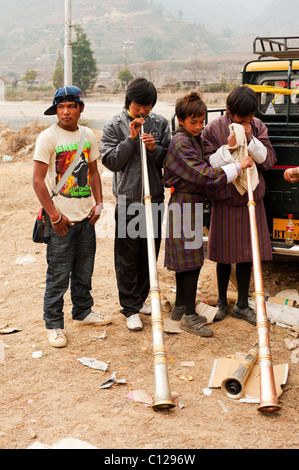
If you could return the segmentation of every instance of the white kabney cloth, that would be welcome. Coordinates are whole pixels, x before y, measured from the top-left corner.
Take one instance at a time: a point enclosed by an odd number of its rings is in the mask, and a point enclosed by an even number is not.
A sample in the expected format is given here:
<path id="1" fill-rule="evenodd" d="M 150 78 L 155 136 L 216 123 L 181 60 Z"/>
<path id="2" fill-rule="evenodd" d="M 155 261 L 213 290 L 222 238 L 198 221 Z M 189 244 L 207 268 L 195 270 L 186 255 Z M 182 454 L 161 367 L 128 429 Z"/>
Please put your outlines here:
<path id="1" fill-rule="evenodd" d="M 210 163 L 212 167 L 217 168 L 222 167 L 231 163 L 236 163 L 241 161 L 245 155 L 245 141 L 246 137 L 244 128 L 241 124 L 233 123 L 229 127 L 230 131 L 230 135 L 235 135 L 236 139 L 236 145 L 232 147 L 225 145 L 219 149 L 214 154 L 210 156 Z M 247 177 L 246 170 L 241 170 L 241 172 L 237 178 L 232 182 L 235 186 L 238 192 L 242 195 L 248 192 Z M 258 171 L 255 163 L 254 163 L 250 170 L 251 171 L 252 189 L 254 191 L 259 183 Z M 254 156 L 249 154 L 253 153 L 248 151 L 248 153 L 253 159 L 257 160 Z M 254 143 L 259 142 L 256 138 Z M 264 160 L 264 157 L 260 160 Z"/>

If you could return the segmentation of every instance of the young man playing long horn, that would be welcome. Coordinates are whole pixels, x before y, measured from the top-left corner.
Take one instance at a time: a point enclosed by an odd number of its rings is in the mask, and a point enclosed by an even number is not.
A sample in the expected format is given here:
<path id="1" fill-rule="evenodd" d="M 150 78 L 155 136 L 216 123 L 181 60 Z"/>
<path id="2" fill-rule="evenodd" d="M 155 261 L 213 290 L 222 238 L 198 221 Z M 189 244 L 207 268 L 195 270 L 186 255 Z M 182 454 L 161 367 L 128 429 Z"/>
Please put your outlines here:
<path id="1" fill-rule="evenodd" d="M 101 146 L 102 164 L 114 173 L 113 184 L 113 193 L 116 198 L 115 221 L 115 244 L 114 248 L 115 266 L 121 312 L 126 319 L 126 326 L 131 330 L 141 330 L 143 326 L 139 313 L 151 313 L 144 310 L 145 301 L 149 293 L 149 272 L 145 213 L 143 199 L 142 164 L 140 138 L 145 144 L 152 208 L 155 215 L 154 222 L 156 256 L 158 256 L 160 247 L 164 200 L 164 190 L 162 182 L 162 167 L 170 140 L 170 130 L 167 120 L 163 117 L 152 112 L 157 100 L 157 92 L 155 86 L 145 78 L 137 78 L 128 85 L 125 97 L 125 105 L 121 113 L 113 117 L 104 127 L 101 139 Z M 144 133 L 140 135 L 141 126 L 144 126 Z"/>

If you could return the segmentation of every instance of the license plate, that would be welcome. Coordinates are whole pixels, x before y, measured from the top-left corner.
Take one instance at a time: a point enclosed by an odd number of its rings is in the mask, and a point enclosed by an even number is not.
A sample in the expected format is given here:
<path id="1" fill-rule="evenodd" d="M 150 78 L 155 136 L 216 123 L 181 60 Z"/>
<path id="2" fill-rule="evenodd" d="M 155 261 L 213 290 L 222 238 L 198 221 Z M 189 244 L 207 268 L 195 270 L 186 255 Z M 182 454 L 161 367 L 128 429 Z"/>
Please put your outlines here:
<path id="1" fill-rule="evenodd" d="M 288 222 L 288 219 L 273 219 L 273 237 L 274 239 L 283 240 L 285 239 L 286 226 Z M 299 240 L 299 220 L 293 220 L 294 228 L 293 235 L 293 239 L 295 240 Z"/>

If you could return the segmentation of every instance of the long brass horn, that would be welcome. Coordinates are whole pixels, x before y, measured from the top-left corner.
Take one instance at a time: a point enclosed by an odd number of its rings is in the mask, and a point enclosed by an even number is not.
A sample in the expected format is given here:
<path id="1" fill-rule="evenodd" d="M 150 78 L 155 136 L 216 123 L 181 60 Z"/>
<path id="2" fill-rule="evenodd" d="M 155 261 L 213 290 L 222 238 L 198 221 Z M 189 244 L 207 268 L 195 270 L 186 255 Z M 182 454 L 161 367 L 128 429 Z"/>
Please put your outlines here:
<path id="1" fill-rule="evenodd" d="M 255 208 L 256 204 L 254 200 L 251 177 L 250 173 L 251 169 L 247 167 L 248 205 L 250 225 L 251 242 L 253 263 L 253 270 L 255 290 L 256 310 L 256 325 L 258 337 L 258 352 L 259 366 L 260 388 L 260 405 L 257 410 L 261 412 L 273 413 L 281 409 L 278 403 L 276 388 L 274 378 L 269 335 L 269 328 L 267 319 L 265 297 L 262 274 L 261 260 L 259 243 Z M 245 139 L 245 155 L 248 155 L 247 150 L 247 143 Z"/>
<path id="2" fill-rule="evenodd" d="M 256 343 L 248 353 L 245 358 L 241 361 L 236 369 L 233 374 L 222 381 L 221 388 L 223 392 L 228 398 L 237 399 L 241 398 L 244 394 L 244 387 L 247 379 L 257 359 L 258 355 L 258 343 Z"/>
<path id="3" fill-rule="evenodd" d="M 175 406 L 172 401 L 168 377 L 166 349 L 164 343 L 164 339 L 163 335 L 164 331 L 160 291 L 157 268 L 154 229 L 151 200 L 148 172 L 146 150 L 144 142 L 140 138 L 141 146 L 141 153 L 145 211 L 149 270 L 151 305 L 151 317 L 153 340 L 154 368 L 155 384 L 154 402 L 153 407 L 157 409 L 162 409 L 171 408 Z M 144 133 L 142 124 L 140 134 L 141 135 Z"/>

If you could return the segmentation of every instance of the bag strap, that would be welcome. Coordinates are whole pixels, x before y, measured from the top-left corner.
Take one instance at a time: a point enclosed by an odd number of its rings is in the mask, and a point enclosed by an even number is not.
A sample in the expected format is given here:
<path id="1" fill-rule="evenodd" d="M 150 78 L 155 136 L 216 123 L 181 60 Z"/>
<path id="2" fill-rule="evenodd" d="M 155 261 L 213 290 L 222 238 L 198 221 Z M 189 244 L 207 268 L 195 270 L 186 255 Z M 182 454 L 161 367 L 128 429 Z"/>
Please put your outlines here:
<path id="1" fill-rule="evenodd" d="M 52 197 L 58 194 L 61 189 L 64 185 L 67 180 L 72 173 L 77 164 L 79 160 L 84 146 L 85 140 L 85 136 L 86 128 L 84 127 L 80 127 L 81 133 L 80 141 L 79 144 L 75 157 L 72 162 L 67 169 L 56 186 L 52 191 Z"/>

